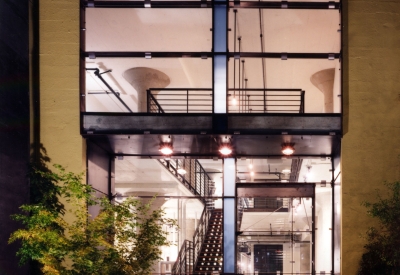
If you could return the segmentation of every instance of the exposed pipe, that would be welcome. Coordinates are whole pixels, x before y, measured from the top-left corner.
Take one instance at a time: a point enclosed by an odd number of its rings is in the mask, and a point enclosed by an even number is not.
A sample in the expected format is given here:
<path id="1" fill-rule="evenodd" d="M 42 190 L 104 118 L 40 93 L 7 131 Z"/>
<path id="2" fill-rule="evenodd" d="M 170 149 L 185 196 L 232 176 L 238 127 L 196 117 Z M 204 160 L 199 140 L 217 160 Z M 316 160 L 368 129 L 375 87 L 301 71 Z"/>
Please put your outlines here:
<path id="1" fill-rule="evenodd" d="M 86 68 L 86 70 L 90 70 L 94 71 L 94 73 L 103 83 L 103 84 L 107 86 L 107 87 L 120 102 L 127 108 L 129 112 L 133 113 L 132 111 L 127 105 L 120 97 L 112 88 L 103 78 L 101 75 L 102 74 L 107 73 L 112 71 L 110 70 L 106 71 L 102 73 L 101 74 L 98 68 Z"/>
<path id="2" fill-rule="evenodd" d="M 232 10 L 234 11 L 234 52 L 236 52 L 236 38 L 237 20 L 237 11 L 236 9 Z M 233 99 L 237 100 L 236 99 L 236 89 L 235 91 L 236 85 L 236 60 L 235 56 L 233 60 L 234 62 L 234 80 L 233 78 L 234 84 L 234 92 Z"/>
<path id="3" fill-rule="evenodd" d="M 241 68 L 240 63 L 241 59 L 240 55 L 241 51 L 241 36 L 238 37 L 239 51 L 239 69 L 238 82 L 239 86 L 238 84 L 239 92 L 239 112 L 240 112 L 242 108 L 241 103 L 241 93 L 242 93 L 240 89 L 241 89 L 240 81 L 241 73 Z"/>

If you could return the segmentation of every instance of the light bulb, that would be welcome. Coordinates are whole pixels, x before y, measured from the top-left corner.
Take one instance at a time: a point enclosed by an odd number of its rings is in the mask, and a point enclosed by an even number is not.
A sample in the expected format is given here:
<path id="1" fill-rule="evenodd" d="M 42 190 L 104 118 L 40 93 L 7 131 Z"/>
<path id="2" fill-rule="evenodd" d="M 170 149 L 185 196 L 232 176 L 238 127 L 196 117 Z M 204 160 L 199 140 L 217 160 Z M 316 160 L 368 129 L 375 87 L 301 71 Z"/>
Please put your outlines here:
<path id="1" fill-rule="evenodd" d="M 167 155 L 171 155 L 173 152 L 172 146 L 168 145 L 163 145 L 159 150 L 162 154 Z"/>
<path id="2" fill-rule="evenodd" d="M 227 155 L 231 154 L 232 150 L 229 146 L 225 145 L 218 151 L 223 155 Z"/>
<path id="3" fill-rule="evenodd" d="M 181 168 L 180 167 L 177 171 L 177 173 L 181 175 L 185 175 L 187 173 L 185 169 Z"/>

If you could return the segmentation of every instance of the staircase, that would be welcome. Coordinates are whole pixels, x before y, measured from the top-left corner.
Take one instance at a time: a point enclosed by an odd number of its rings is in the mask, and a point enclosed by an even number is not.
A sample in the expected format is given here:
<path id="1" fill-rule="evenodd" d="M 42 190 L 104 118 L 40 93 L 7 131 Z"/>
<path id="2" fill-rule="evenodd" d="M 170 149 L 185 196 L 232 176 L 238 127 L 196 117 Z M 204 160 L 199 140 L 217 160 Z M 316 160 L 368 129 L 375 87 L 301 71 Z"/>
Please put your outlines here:
<path id="1" fill-rule="evenodd" d="M 218 274 L 222 272 L 222 261 L 223 257 L 222 252 L 222 209 L 215 209 L 211 211 L 211 215 L 209 221 L 208 226 L 200 252 L 198 255 L 197 262 L 193 274 L 199 275 L 210 274 Z"/>

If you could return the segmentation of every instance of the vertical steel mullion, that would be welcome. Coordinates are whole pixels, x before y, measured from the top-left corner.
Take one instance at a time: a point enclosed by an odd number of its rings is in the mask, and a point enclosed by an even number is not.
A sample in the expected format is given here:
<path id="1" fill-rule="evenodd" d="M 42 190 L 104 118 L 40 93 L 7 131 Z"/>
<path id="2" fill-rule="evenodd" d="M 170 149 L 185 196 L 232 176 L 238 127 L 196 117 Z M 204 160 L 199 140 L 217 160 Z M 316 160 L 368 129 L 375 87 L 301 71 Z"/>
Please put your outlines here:
<path id="1" fill-rule="evenodd" d="M 315 205 L 316 207 L 315 200 L 316 199 L 315 192 L 315 185 L 313 185 L 312 205 L 312 271 L 311 269 L 312 275 L 315 275 L 315 254 Z"/>
<path id="2" fill-rule="evenodd" d="M 335 270 L 334 266 L 335 250 L 334 248 L 335 244 L 334 240 L 335 228 L 335 213 L 334 209 L 335 201 L 335 192 L 334 188 L 335 184 L 335 174 L 334 176 L 335 170 L 334 163 L 333 159 L 334 159 L 332 155 L 331 160 L 332 167 L 331 172 L 332 176 L 331 185 L 331 193 L 332 191 L 331 198 L 331 216 L 332 214 L 331 221 L 331 266 L 332 273 L 333 275 Z"/>

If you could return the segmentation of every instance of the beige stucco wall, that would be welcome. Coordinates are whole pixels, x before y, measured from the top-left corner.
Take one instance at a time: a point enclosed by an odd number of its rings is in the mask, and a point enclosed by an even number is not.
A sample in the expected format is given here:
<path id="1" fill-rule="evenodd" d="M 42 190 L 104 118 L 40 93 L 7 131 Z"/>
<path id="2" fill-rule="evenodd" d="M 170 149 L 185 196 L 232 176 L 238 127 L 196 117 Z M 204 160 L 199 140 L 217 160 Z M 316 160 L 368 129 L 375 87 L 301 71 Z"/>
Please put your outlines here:
<path id="1" fill-rule="evenodd" d="M 346 54 L 345 59 L 344 81 L 345 95 L 345 127 L 348 132 L 344 135 L 342 147 L 342 274 L 349 275 L 355 275 L 363 248 L 363 241 L 359 236 L 366 231 L 367 227 L 373 223 L 365 214 L 365 209 L 359 204 L 364 200 L 374 200 L 376 193 L 375 188 L 381 188 L 384 181 L 391 181 L 400 180 L 400 28 L 400 1 L 396 0 L 380 1 L 375 0 L 365 1 L 348 0 L 345 4 L 347 19 L 344 23 L 347 30 L 344 38 Z"/>
<path id="2" fill-rule="evenodd" d="M 45 0 L 39 1 L 40 5 L 39 15 L 40 19 L 39 27 L 40 39 L 40 139 L 53 163 L 61 164 L 73 172 L 82 172 L 85 167 L 85 144 L 79 132 L 79 1 L 73 0 Z"/>

